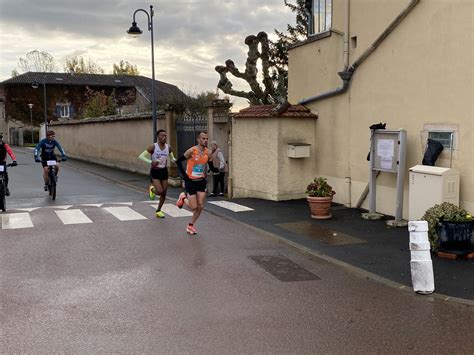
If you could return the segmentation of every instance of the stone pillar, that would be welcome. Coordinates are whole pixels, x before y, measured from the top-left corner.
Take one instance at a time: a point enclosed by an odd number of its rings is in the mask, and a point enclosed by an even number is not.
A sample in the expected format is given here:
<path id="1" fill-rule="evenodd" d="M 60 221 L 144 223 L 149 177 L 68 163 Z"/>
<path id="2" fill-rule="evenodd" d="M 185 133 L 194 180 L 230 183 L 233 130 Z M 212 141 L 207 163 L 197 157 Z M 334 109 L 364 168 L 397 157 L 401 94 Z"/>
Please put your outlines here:
<path id="1" fill-rule="evenodd" d="M 24 146 L 24 128 L 22 127 L 18 127 L 18 146 Z"/>
<path id="2" fill-rule="evenodd" d="M 177 145 L 177 138 L 176 121 L 179 116 L 183 114 L 183 109 L 177 106 L 168 105 L 165 111 L 165 128 L 164 128 L 167 132 L 167 138 L 168 144 L 172 147 L 175 157 L 178 158 L 177 155 L 178 146 Z M 177 168 L 175 164 L 171 164 L 169 168 L 170 176 L 177 177 L 178 173 Z"/>
<path id="3" fill-rule="evenodd" d="M 230 109 L 233 105 L 227 100 L 219 99 L 215 99 L 207 105 L 208 119 L 208 124 L 209 148 L 212 141 L 216 141 L 223 153 L 226 161 L 228 162 L 229 168 L 229 173 L 227 174 L 226 185 L 228 192 L 228 197 L 231 198 L 232 186 L 231 165 L 230 156 L 230 134 L 231 122 L 229 118 Z"/>

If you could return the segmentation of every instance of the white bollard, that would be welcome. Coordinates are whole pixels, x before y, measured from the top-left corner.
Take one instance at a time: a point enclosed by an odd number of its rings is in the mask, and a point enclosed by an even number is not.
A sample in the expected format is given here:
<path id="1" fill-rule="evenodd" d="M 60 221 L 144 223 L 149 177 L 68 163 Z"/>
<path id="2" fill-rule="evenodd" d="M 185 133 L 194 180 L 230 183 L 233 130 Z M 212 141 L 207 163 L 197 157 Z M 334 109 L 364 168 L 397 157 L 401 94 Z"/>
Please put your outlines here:
<path id="1" fill-rule="evenodd" d="M 423 294 L 430 294 L 434 292 L 434 278 L 433 267 L 430 252 L 430 245 L 428 237 L 428 222 L 424 221 L 410 221 L 408 224 L 408 228 L 410 233 L 411 271 L 413 288 L 416 293 Z"/>

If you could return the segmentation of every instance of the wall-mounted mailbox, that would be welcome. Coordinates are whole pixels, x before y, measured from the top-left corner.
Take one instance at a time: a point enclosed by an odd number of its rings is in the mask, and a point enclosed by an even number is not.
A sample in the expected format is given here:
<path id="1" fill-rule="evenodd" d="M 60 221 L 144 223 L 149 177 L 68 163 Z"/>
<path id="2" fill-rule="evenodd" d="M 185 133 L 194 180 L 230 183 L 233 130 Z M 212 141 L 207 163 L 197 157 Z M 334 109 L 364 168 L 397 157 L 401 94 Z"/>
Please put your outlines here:
<path id="1" fill-rule="evenodd" d="M 291 158 L 305 158 L 310 157 L 310 150 L 311 144 L 301 143 L 288 143 L 287 152 L 288 157 Z"/>

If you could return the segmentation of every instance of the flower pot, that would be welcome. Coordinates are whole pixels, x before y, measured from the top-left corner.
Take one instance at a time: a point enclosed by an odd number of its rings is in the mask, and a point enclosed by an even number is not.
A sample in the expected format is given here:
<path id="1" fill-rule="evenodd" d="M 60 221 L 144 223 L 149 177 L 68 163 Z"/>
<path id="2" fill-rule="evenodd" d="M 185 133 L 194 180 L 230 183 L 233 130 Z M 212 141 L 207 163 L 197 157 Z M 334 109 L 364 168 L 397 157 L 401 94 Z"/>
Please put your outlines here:
<path id="1" fill-rule="evenodd" d="M 311 211 L 311 217 L 315 219 L 328 219 L 332 217 L 332 215 L 330 212 L 330 208 L 332 200 L 332 196 L 330 197 L 315 197 L 307 196 L 307 200 Z"/>
<path id="2" fill-rule="evenodd" d="M 474 243 L 472 231 L 473 223 L 471 222 L 458 222 L 440 221 L 438 228 L 438 251 L 445 252 L 461 255 L 468 254 L 474 250 Z"/>

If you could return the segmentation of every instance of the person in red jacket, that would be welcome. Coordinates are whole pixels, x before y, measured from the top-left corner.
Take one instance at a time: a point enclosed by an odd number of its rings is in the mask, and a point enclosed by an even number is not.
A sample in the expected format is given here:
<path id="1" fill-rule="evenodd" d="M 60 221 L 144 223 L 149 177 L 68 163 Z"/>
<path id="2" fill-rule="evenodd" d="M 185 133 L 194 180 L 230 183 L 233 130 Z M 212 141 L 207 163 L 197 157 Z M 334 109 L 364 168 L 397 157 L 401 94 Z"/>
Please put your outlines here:
<path id="1" fill-rule="evenodd" d="M 6 196 L 10 196 L 10 192 L 8 188 L 8 174 L 6 168 L 6 162 L 7 154 L 9 155 L 12 160 L 12 166 L 16 166 L 17 164 L 16 157 L 14 153 L 8 144 L 3 141 L 3 135 L 0 134 L 0 165 L 3 165 L 5 168 L 5 173 L 6 193 L 5 191 Z"/>

